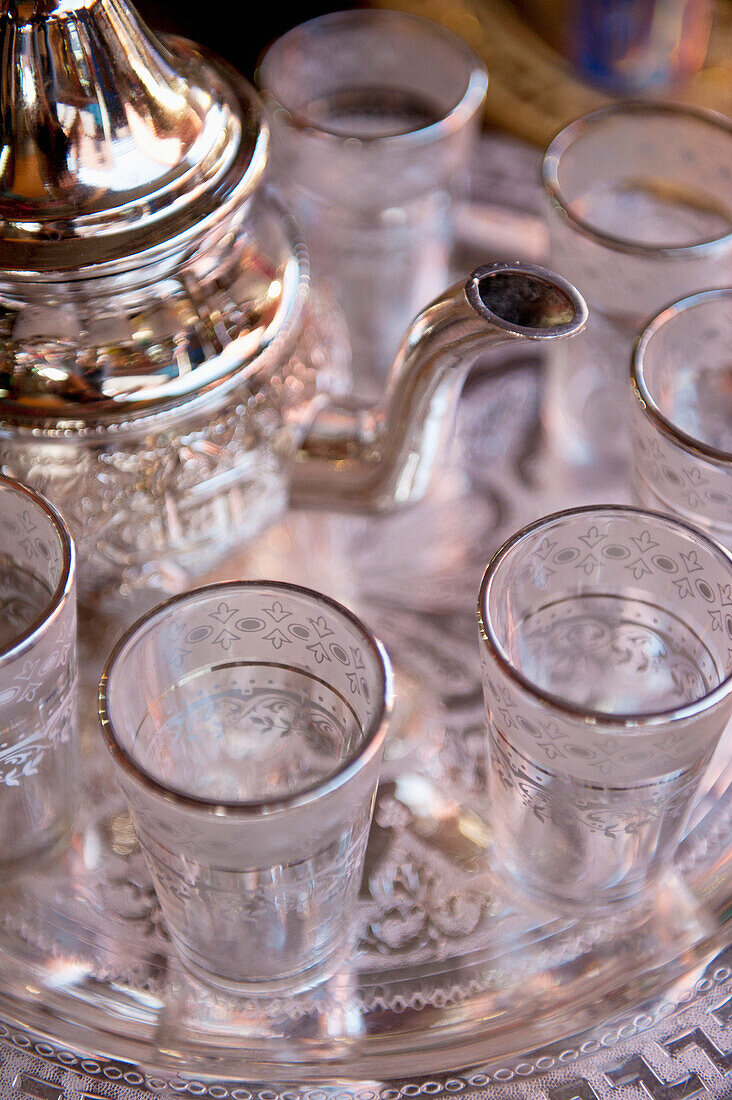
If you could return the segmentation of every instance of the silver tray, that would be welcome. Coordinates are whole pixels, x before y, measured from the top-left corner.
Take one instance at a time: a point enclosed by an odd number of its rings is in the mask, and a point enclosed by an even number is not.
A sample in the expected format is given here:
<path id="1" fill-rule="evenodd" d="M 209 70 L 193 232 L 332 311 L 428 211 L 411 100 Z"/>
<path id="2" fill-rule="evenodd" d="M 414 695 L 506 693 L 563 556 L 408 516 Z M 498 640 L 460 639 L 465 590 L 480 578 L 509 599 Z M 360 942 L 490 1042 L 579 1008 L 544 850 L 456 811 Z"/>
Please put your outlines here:
<path id="1" fill-rule="evenodd" d="M 153 1093 L 206 1095 L 215 1100 L 386 1100 L 457 1093 L 482 1096 L 591 1100 L 619 1095 L 685 1100 L 706 1091 L 715 1096 L 732 1094 L 732 936 L 732 861 L 728 838 L 732 812 L 732 773 L 727 742 L 716 756 L 672 874 L 649 912 L 596 923 L 569 921 L 524 906 L 492 872 L 475 617 L 477 587 L 486 558 L 508 533 L 543 512 L 592 499 L 624 500 L 624 484 L 592 484 L 558 465 L 545 446 L 539 423 L 543 364 L 522 351 L 473 373 L 462 402 L 453 452 L 428 500 L 406 513 L 376 522 L 293 512 L 216 575 L 284 577 L 322 589 L 354 606 L 385 640 L 396 666 L 399 706 L 385 761 L 358 906 L 356 943 L 349 969 L 315 994 L 276 999 L 230 999 L 197 985 L 180 969 L 170 947 L 150 880 L 95 727 L 95 687 L 102 660 L 122 627 L 141 609 L 131 604 L 86 614 L 82 621 L 83 723 L 82 816 L 68 852 L 0 889 L 0 1098 L 138 1100 Z M 509 210 L 493 220 L 479 204 L 464 209 L 465 226 L 512 225 L 530 258 L 538 259 L 542 236 L 528 196 L 523 213 Z M 530 154 L 500 144 L 489 162 L 509 154 L 509 163 Z"/>

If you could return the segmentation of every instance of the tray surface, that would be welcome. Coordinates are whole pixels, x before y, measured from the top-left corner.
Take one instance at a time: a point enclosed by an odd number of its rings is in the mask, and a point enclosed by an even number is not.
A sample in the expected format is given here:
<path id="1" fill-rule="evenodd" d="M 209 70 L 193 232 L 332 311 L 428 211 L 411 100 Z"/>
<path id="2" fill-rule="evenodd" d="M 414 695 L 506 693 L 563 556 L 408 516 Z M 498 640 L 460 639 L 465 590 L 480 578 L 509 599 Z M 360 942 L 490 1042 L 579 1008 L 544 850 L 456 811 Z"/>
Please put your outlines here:
<path id="1" fill-rule="evenodd" d="M 387 1100 L 449 1092 L 589 1100 L 621 1094 L 683 1100 L 707 1091 L 720 1097 L 732 1091 L 732 950 L 728 950 L 732 881 L 728 842 L 732 805 L 727 746 L 718 753 L 674 869 L 650 911 L 600 923 L 573 922 L 525 906 L 491 870 L 475 607 L 480 576 L 490 554 L 510 532 L 537 516 L 578 502 L 626 500 L 625 482 L 593 484 L 560 467 L 547 448 L 538 424 L 544 364 L 523 351 L 502 356 L 500 372 L 483 363 L 470 378 L 461 406 L 453 450 L 428 501 L 400 515 L 372 521 L 294 512 L 206 581 L 240 576 L 284 578 L 321 589 L 353 606 L 386 642 L 396 667 L 399 703 L 385 761 L 363 877 L 351 967 L 316 993 L 264 1001 L 228 998 L 197 985 L 182 972 L 171 949 L 149 878 L 95 725 L 95 688 L 101 663 L 115 637 L 140 608 L 130 606 L 83 615 L 81 644 L 83 753 L 81 821 L 68 851 L 45 866 L 2 886 L 0 909 L 0 1096 L 56 1100 L 63 1094 L 129 1100 L 154 1092 L 206 1094 L 217 1100 L 320 1100 L 332 1096 Z M 527 258 L 536 259 L 543 240 L 525 173 L 535 154 L 516 145 L 492 142 L 482 182 L 493 204 L 500 197 L 496 183 L 519 171 L 522 211 L 501 207 L 498 235 L 511 226 Z M 491 206 L 478 202 L 463 209 L 465 225 L 491 227 Z"/>

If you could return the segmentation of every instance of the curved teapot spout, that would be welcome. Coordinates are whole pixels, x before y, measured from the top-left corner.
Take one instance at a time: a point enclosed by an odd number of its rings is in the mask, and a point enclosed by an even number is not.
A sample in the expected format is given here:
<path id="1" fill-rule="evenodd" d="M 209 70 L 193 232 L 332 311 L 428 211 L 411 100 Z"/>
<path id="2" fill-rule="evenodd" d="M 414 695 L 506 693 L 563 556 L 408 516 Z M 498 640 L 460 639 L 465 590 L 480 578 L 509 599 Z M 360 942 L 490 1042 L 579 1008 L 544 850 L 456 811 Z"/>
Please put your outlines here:
<path id="1" fill-rule="evenodd" d="M 383 512 L 423 497 L 452 426 L 464 380 L 477 356 L 497 345 L 518 340 L 545 341 L 570 337 L 582 329 L 587 319 L 587 305 L 574 287 L 563 278 L 535 265 L 519 263 L 496 263 L 477 268 L 465 284 L 454 285 L 419 314 L 406 334 L 392 368 L 383 401 L 373 409 L 351 403 L 328 404 L 318 411 L 298 452 L 292 481 L 291 504 L 358 512 Z"/>

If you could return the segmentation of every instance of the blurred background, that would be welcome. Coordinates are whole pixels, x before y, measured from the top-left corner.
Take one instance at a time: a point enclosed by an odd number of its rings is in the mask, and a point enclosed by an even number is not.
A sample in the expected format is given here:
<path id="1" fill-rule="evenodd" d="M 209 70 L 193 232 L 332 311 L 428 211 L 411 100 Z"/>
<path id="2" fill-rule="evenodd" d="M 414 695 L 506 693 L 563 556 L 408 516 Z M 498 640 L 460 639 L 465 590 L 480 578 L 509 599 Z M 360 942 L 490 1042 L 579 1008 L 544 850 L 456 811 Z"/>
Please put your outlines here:
<path id="1" fill-rule="evenodd" d="M 134 4 L 148 24 L 155 29 L 182 35 L 212 50 L 232 63 L 251 79 L 259 56 L 268 43 L 294 25 L 325 13 L 345 7 L 369 6 L 356 3 L 318 3 L 311 0 L 293 5 L 276 2 L 267 4 L 249 5 L 231 2 L 208 7 L 192 0 L 178 0 L 175 4 L 161 0 L 145 0 Z"/>
<path id="2" fill-rule="evenodd" d="M 490 80 L 485 119 L 490 128 L 507 131 L 541 147 L 568 121 L 619 96 L 670 99 L 712 108 L 732 117 L 732 0 L 373 0 L 380 5 L 402 8 L 441 22 L 468 40 L 488 66 Z M 293 7 L 278 3 L 250 7 L 231 4 L 207 7 L 185 0 L 172 5 L 164 0 L 142 0 L 136 5 L 151 27 L 191 38 L 224 57 L 251 78 L 259 56 L 269 42 L 295 24 L 341 7 L 370 5 L 305 2 Z"/>

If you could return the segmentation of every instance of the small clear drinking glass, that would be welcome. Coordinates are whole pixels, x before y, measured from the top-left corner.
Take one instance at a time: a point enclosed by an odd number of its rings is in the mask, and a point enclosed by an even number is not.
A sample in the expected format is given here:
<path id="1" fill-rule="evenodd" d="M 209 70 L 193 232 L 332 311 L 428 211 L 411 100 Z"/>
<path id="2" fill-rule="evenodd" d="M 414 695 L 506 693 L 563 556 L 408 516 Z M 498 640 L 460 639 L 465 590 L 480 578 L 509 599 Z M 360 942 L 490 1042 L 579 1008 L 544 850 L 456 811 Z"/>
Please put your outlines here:
<path id="1" fill-rule="evenodd" d="M 668 516 L 622 506 L 599 506 L 562 512 L 543 518 L 514 535 L 495 555 L 485 571 L 479 598 L 482 674 L 488 721 L 490 811 L 497 867 L 523 891 L 565 913 L 595 913 L 640 900 L 669 866 L 707 765 L 732 709 L 732 554 L 692 526 Z"/>
<path id="2" fill-rule="evenodd" d="M 75 553 L 71 537 L 58 513 L 45 499 L 19 482 L 0 476 L 0 869 L 6 871 L 29 857 L 49 853 L 68 838 L 73 824 L 77 781 L 77 691 Z"/>
<path id="3" fill-rule="evenodd" d="M 315 277 L 330 290 L 344 312 L 350 330 L 356 388 L 370 396 L 379 393 L 408 322 L 449 283 L 451 193 L 460 174 L 466 171 L 487 87 L 486 67 L 463 41 L 438 24 L 410 14 L 389 10 L 349 10 L 320 16 L 289 31 L 267 50 L 256 74 L 271 119 L 273 176 L 303 230 Z"/>
<path id="4" fill-rule="evenodd" d="M 659 509 L 687 519 L 732 549 L 732 308 L 732 288 L 697 293 L 669 306 L 650 323 L 636 343 L 631 367 L 633 394 L 631 424 L 634 496 L 641 505 Z"/>
<path id="5" fill-rule="evenodd" d="M 552 266 L 579 288 L 590 308 L 589 323 L 577 339 L 550 349 L 544 417 L 552 449 L 570 463 L 627 472 L 630 405 L 626 375 L 633 341 L 644 325 L 669 302 L 695 291 L 732 284 L 732 125 L 720 115 L 680 105 L 630 102 L 600 109 L 568 125 L 551 143 L 543 160 L 543 181 L 548 200 L 548 222 Z"/>
<path id="6" fill-rule="evenodd" d="M 100 719 L 174 945 L 184 966 L 197 978 L 232 992 L 295 991 L 311 987 L 338 970 L 345 957 L 392 703 L 391 670 L 384 648 L 353 614 L 324 595 L 284 582 L 231 582 L 201 588 L 162 604 L 130 629 L 109 658 L 100 686 Z"/>

